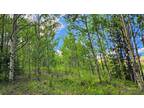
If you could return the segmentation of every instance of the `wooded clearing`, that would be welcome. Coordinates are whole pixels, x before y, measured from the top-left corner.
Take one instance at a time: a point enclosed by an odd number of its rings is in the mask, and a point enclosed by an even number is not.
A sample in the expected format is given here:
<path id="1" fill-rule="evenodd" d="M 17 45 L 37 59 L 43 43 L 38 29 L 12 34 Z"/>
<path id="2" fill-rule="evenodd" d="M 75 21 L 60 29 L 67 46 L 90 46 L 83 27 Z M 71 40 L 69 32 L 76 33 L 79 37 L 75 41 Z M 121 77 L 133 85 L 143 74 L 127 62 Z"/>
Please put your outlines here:
<path id="1" fill-rule="evenodd" d="M 144 94 L 144 57 L 139 53 L 143 51 L 144 39 L 144 15 L 116 14 L 103 15 L 91 14 L 68 14 L 64 15 L 52 14 L 9 14 L 1 14 L 0 17 L 0 94 L 11 95 L 9 94 L 24 95 L 30 95 L 32 94 L 37 95 L 42 94 L 47 95 L 51 94 L 76 95 L 92 95 L 103 94 L 107 95 L 114 94 L 132 94 L 136 95 L 140 94 Z"/>

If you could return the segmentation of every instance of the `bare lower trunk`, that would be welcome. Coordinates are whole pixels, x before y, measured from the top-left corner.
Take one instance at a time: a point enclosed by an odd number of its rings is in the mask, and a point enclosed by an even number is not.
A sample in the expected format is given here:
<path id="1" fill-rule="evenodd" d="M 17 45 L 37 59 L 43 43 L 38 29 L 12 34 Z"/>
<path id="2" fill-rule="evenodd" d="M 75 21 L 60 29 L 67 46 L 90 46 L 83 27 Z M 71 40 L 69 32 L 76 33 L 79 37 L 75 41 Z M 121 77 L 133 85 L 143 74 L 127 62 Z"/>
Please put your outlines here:
<path id="1" fill-rule="evenodd" d="M 97 55 L 94 50 L 94 48 L 92 42 L 91 36 L 89 31 L 87 23 L 87 18 L 86 21 L 86 25 L 85 23 L 88 34 L 87 37 L 88 35 L 88 39 L 90 43 L 91 52 L 93 56 L 94 61 L 96 66 L 97 74 L 100 82 L 102 82 L 102 80 L 100 72 L 99 65 L 97 57 Z"/>
<path id="2" fill-rule="evenodd" d="M 17 35 L 16 37 L 17 27 L 17 20 L 19 16 L 20 15 L 15 15 L 14 13 L 13 18 L 13 25 L 12 32 L 10 40 L 10 60 L 9 69 L 10 67 L 9 76 L 9 81 L 13 81 L 14 80 L 15 68 L 16 54 L 16 43 Z"/>
<path id="3" fill-rule="evenodd" d="M 140 89 L 140 90 L 144 90 L 144 86 L 142 78 L 140 74 L 140 68 L 137 66 L 135 58 L 134 51 L 131 44 L 130 37 L 126 28 L 125 22 L 123 16 L 124 15 L 121 15 L 122 27 L 123 27 L 124 37 L 123 37 L 126 41 L 128 46 L 129 52 L 130 55 L 132 59 L 132 63 L 133 69 L 135 76 L 135 80 L 137 83 Z"/>
<path id="4" fill-rule="evenodd" d="M 15 42 L 12 42 L 11 40 L 10 53 L 10 67 L 9 76 L 9 80 L 12 81 L 14 80 L 15 66 Z"/>

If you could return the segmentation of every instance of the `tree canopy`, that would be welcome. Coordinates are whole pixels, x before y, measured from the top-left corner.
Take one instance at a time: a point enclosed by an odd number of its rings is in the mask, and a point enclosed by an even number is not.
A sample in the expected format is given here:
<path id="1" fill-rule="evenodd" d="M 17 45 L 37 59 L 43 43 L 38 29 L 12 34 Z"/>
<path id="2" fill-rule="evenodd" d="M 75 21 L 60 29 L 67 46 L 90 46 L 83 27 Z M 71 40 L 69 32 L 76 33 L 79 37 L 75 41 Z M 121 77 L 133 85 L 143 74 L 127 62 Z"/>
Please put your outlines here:
<path id="1" fill-rule="evenodd" d="M 103 83 L 109 84 L 113 84 L 114 81 L 129 82 L 133 84 L 142 92 L 144 91 L 144 86 L 143 57 L 139 53 L 139 49 L 143 48 L 144 42 L 144 15 L 133 15 L 127 14 L 123 15 L 103 15 L 71 14 L 61 15 L 35 14 L 31 15 L 17 14 L 10 15 L 6 14 L 1 14 L 0 17 L 0 81 L 9 83 L 13 86 L 13 82 L 22 81 L 37 81 L 41 82 L 45 81 L 44 84 L 48 81 L 48 84 L 51 88 L 56 81 L 53 79 L 59 78 L 62 83 L 67 86 L 67 84 L 71 85 L 76 82 L 82 86 L 86 86 L 86 84 L 89 88 L 91 84 L 94 89 L 97 85 L 92 83 L 94 82 L 103 85 Z M 61 27 L 63 22 L 59 21 L 62 17 L 67 25 L 68 26 L 64 28 L 67 32 L 66 36 L 58 36 L 58 40 L 55 37 L 58 31 Z M 71 82 L 70 79 L 73 77 L 74 78 Z M 59 42 L 61 44 L 58 49 Z"/>

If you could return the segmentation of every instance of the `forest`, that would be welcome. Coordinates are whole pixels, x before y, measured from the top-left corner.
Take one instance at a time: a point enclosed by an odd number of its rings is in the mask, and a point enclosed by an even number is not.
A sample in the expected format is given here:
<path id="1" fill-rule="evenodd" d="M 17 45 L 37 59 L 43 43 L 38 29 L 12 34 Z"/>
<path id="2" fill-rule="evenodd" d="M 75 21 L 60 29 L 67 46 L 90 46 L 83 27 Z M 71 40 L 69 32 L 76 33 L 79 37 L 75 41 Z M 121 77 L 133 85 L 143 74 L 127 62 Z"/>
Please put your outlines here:
<path id="1" fill-rule="evenodd" d="M 140 14 L 70 14 L 2 14 L 0 16 L 0 95 L 143 95 L 144 93 L 144 15 Z"/>

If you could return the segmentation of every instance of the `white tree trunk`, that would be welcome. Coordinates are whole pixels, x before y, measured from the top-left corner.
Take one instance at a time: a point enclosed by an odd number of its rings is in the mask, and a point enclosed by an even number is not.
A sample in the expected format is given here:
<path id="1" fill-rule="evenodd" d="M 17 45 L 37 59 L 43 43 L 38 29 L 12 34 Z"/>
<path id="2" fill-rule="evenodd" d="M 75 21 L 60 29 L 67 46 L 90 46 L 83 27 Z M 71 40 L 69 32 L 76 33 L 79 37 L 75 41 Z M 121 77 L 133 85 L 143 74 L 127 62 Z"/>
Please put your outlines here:
<path id="1" fill-rule="evenodd" d="M 9 76 L 9 80 L 12 81 L 14 77 L 14 73 L 15 69 L 14 70 L 15 67 L 14 66 L 15 62 L 14 57 L 15 59 L 14 54 L 15 56 L 14 51 L 14 44 L 12 40 L 10 40 L 10 67 Z"/>
<path id="2" fill-rule="evenodd" d="M 10 42 L 10 65 L 9 63 L 10 67 L 9 76 L 9 81 L 13 81 L 14 80 L 15 68 L 16 54 L 16 43 L 17 35 L 16 37 L 17 27 L 17 19 L 18 15 L 13 15 L 13 25 L 11 37 Z"/>

